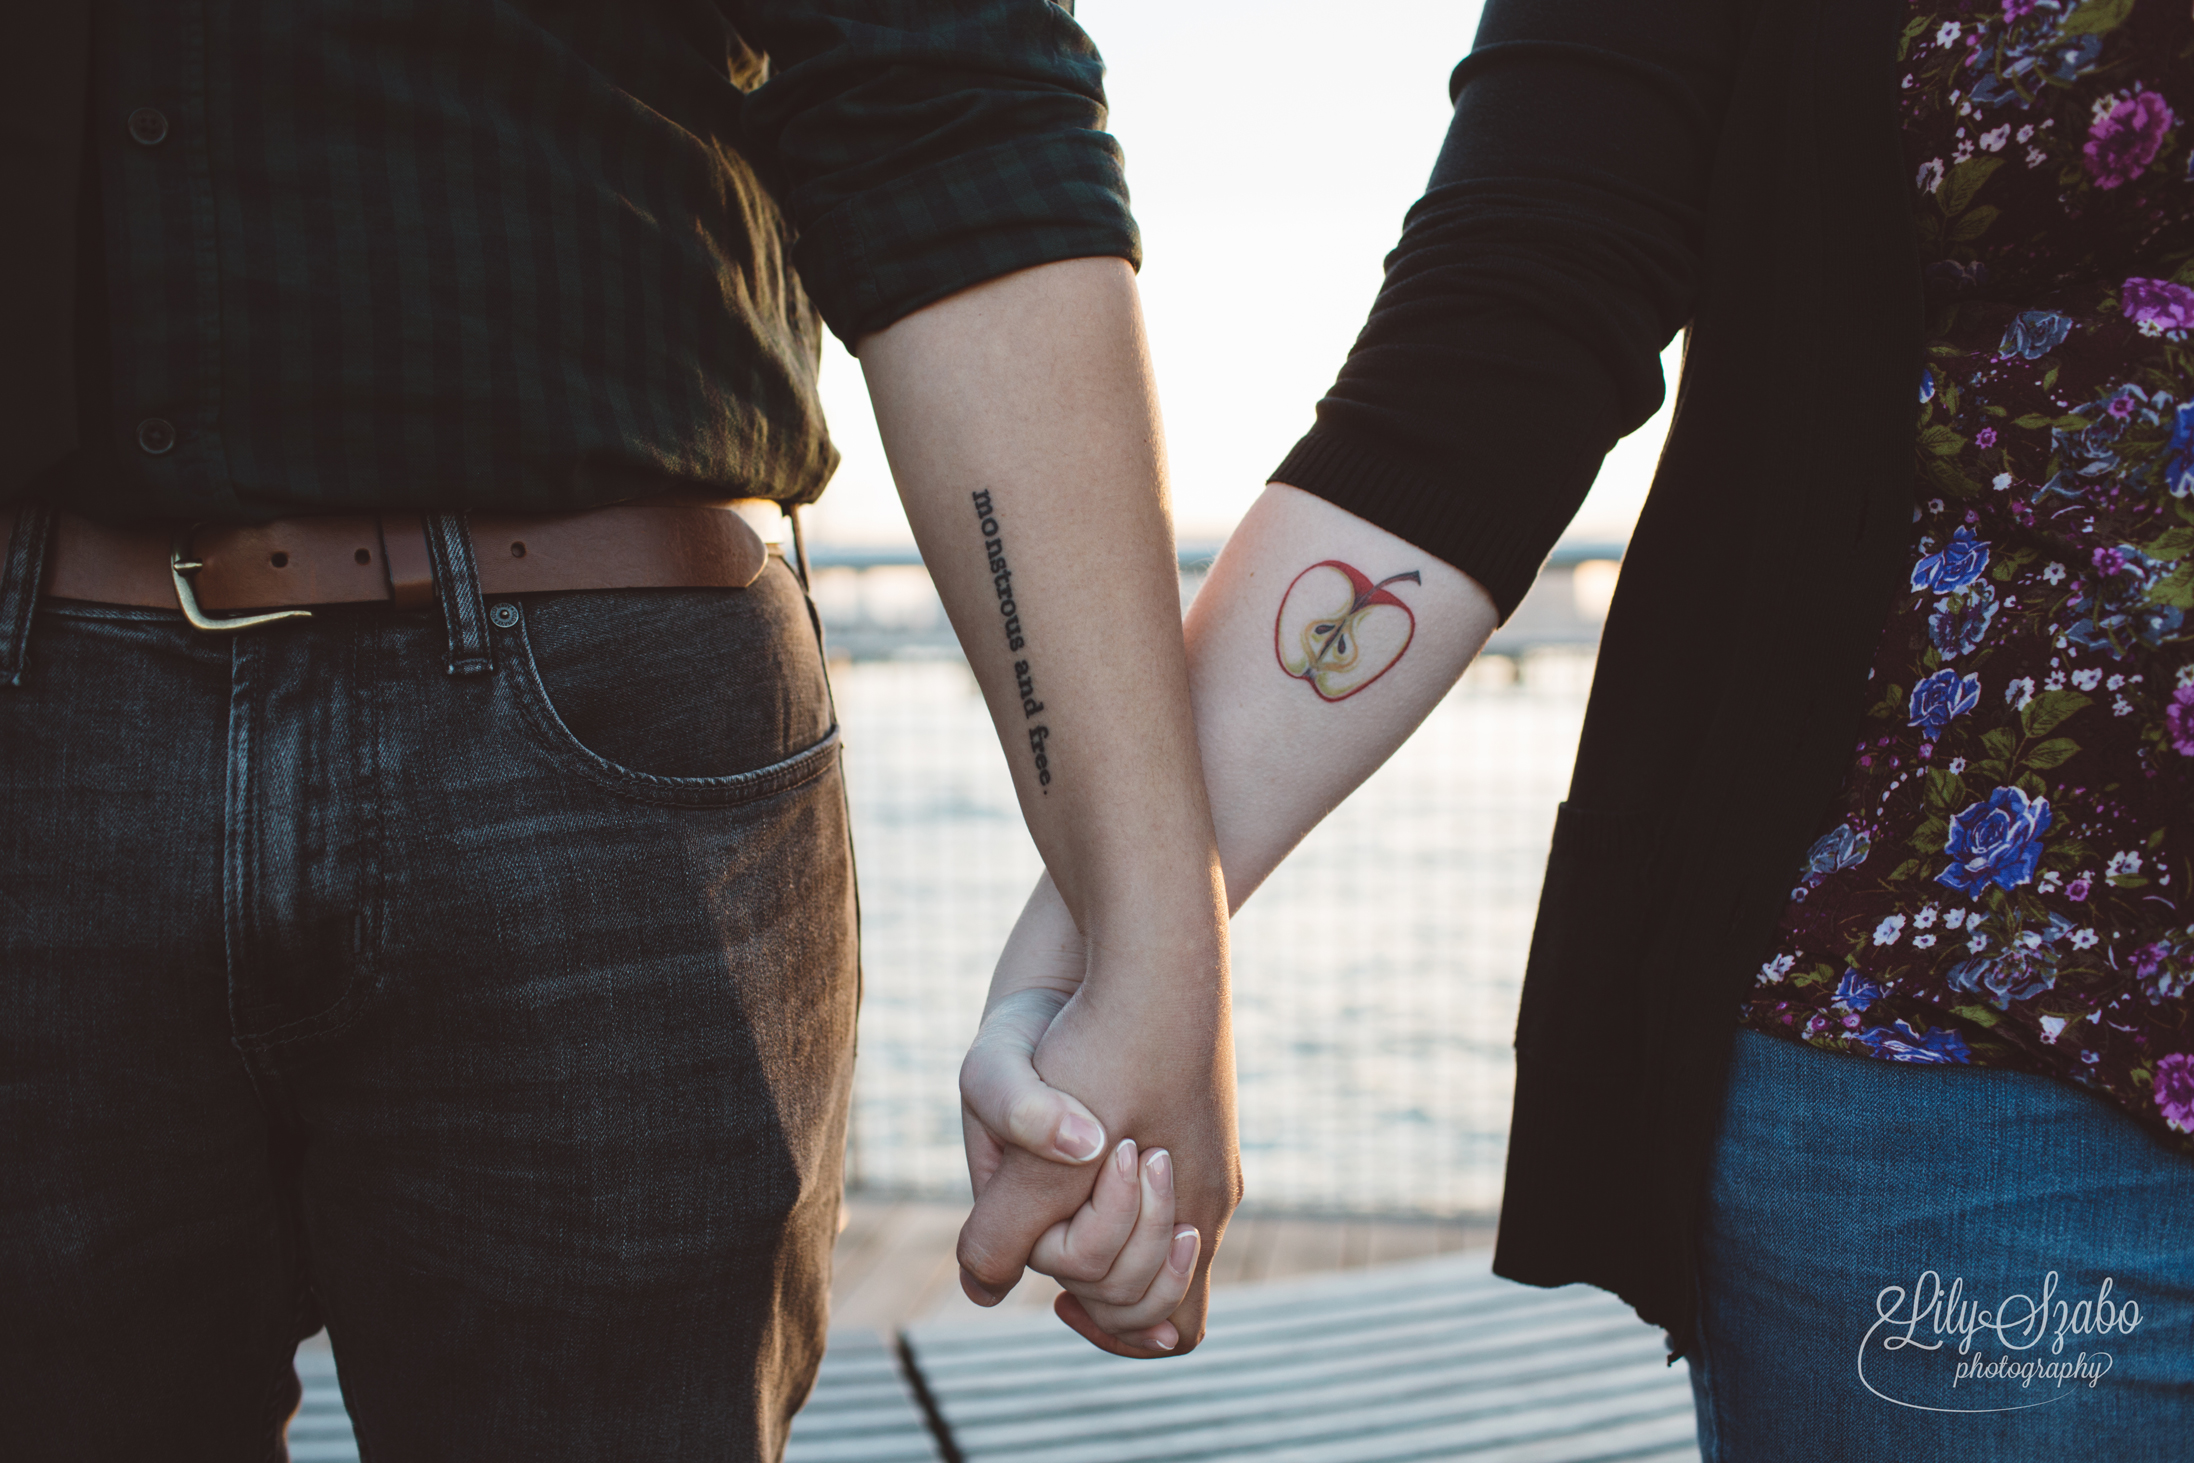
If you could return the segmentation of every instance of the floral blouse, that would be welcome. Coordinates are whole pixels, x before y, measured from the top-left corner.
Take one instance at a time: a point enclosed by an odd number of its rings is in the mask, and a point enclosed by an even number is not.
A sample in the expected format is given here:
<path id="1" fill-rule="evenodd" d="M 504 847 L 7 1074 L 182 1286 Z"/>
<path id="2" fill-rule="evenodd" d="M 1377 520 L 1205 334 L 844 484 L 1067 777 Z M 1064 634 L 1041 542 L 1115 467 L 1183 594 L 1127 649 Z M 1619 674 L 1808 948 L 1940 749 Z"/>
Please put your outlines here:
<path id="1" fill-rule="evenodd" d="M 1909 575 L 1878 644 L 1860 738 L 1839 799 L 1813 843 L 1741 1019 L 1747 1028 L 1834 1051 L 1904 1062 L 1981 1064 L 2044 1073 L 2084 1084 L 2194 1154 L 2194 339 L 2194 20 L 2181 0 L 1918 0 L 1903 34 L 1904 128 L 1930 312 L 1918 410 L 1916 505 Z"/>

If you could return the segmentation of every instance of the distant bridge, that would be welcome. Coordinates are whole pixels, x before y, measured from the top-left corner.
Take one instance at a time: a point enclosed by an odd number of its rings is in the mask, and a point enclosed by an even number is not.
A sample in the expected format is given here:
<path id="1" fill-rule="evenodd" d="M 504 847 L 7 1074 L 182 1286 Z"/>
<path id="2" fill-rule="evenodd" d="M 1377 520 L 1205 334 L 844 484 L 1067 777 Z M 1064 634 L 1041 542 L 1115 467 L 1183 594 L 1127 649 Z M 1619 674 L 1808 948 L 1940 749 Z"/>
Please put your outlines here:
<path id="1" fill-rule="evenodd" d="M 961 652 L 917 550 L 909 546 L 874 547 L 817 545 L 809 550 L 815 593 L 831 655 L 856 660 L 952 657 Z M 1515 656 L 1540 648 L 1595 646 L 1625 546 L 1613 541 L 1566 541 L 1555 548 L 1532 590 L 1487 646 L 1487 654 Z M 1219 543 L 1182 544 L 1178 554 L 1184 607 L 1199 586 L 1219 551 Z"/>

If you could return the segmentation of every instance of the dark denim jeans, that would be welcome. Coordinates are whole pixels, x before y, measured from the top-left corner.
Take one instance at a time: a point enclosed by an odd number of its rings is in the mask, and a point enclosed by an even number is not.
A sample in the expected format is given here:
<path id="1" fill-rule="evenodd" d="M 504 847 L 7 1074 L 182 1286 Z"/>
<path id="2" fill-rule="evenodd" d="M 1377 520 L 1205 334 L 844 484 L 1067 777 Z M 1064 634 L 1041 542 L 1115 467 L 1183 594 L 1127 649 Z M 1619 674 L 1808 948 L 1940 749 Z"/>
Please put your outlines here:
<path id="1" fill-rule="evenodd" d="M 1901 1064 L 1828 1054 L 1760 1034 L 1739 1032 L 1714 1164 L 1702 1258 L 1701 1337 L 1690 1366 L 1705 1463 L 1819 1463 L 1823 1460 L 1969 1460 L 1973 1463 L 2181 1463 L 2194 1454 L 2194 1160 L 2167 1148 L 2115 1107 L 2056 1079 L 2010 1070 Z"/>
<path id="2" fill-rule="evenodd" d="M 0 700 L 0 1458 L 27 1460 L 276 1459 L 296 1395 L 293 1346 L 325 1319 L 365 1459 L 774 1459 L 821 1356 L 858 986 L 853 878 L 835 729 L 810 609 L 794 577 L 776 560 L 747 591 L 613 591 L 470 602 L 466 631 L 491 665 L 460 675 L 442 613 L 338 609 L 224 638 L 194 632 L 173 614 L 43 601 L 30 625 L 28 671 Z"/>

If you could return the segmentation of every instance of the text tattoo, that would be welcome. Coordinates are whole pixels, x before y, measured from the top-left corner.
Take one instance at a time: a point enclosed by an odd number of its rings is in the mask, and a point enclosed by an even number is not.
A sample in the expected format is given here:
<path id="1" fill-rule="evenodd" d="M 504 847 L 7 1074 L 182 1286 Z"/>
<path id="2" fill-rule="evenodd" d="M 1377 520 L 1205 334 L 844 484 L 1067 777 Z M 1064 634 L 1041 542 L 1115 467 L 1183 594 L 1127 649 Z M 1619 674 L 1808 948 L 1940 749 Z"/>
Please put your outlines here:
<path id="1" fill-rule="evenodd" d="M 1003 631 L 1009 652 L 1022 652 L 1027 644 L 1014 594 L 1011 570 L 1003 550 L 1002 537 L 991 494 L 986 490 L 971 494 L 1001 614 Z M 1025 719 L 1033 719 L 1046 708 L 1036 693 L 1029 659 L 1023 658 L 1011 662 Z M 1039 725 L 1030 728 L 1029 737 L 1032 758 L 1040 788 L 1047 790 L 1052 777 L 1047 743 L 1050 733 L 1048 726 Z"/>

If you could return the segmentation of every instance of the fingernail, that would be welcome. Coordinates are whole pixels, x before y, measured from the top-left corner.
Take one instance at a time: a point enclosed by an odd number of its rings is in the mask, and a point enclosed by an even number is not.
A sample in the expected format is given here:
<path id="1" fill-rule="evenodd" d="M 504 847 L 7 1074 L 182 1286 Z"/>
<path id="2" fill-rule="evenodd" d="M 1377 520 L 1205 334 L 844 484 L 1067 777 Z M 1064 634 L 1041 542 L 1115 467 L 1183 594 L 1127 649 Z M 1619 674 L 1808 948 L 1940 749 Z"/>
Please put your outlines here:
<path id="1" fill-rule="evenodd" d="M 1169 1323 L 1164 1323 L 1150 1334 L 1150 1342 L 1160 1350 L 1170 1351 L 1177 1347 L 1180 1333 Z"/>
<path id="2" fill-rule="evenodd" d="M 1122 1177 L 1132 1179 L 1135 1173 L 1137 1153 L 1136 1146 L 1132 1139 L 1122 1139 L 1115 1149 L 1115 1159 L 1118 1170 Z"/>
<path id="3" fill-rule="evenodd" d="M 1198 1246 L 1198 1232 L 1192 1228 L 1177 1232 L 1169 1249 L 1168 1260 L 1169 1267 L 1177 1274 L 1187 1274 L 1193 1266 Z"/>
<path id="4" fill-rule="evenodd" d="M 989 1307 L 996 1304 L 998 1297 L 983 1286 L 967 1271 L 963 1270 L 959 1273 L 963 1291 L 971 1301 L 981 1306 Z"/>
<path id="5" fill-rule="evenodd" d="M 1172 1192 L 1172 1172 L 1169 1152 L 1163 1149 L 1154 1151 L 1148 1156 L 1147 1165 L 1153 1191 L 1162 1197 Z"/>
<path id="6" fill-rule="evenodd" d="M 1076 1114 L 1069 1114 L 1060 1121 L 1055 1139 L 1055 1145 L 1058 1151 L 1079 1163 L 1091 1161 L 1101 1152 L 1104 1138 L 1103 1130 L 1094 1121 Z"/>

